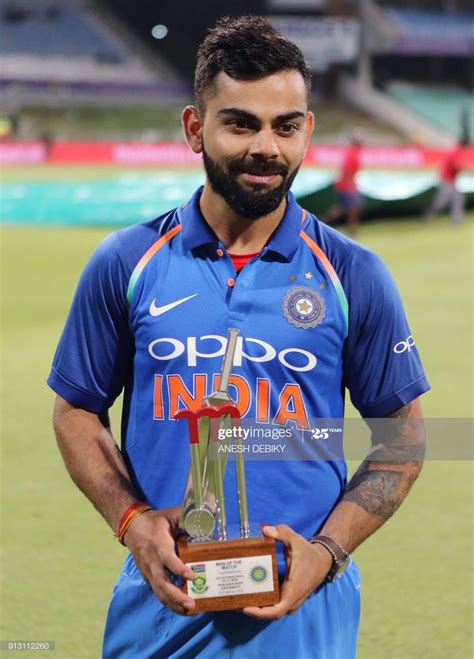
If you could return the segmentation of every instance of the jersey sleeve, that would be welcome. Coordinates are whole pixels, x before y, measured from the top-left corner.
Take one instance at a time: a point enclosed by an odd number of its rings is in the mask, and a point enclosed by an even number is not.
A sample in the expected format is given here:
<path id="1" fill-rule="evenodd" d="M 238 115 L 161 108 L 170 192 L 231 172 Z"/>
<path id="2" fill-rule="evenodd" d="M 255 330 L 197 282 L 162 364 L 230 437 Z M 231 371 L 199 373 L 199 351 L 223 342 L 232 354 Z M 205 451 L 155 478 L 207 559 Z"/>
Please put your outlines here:
<path id="1" fill-rule="evenodd" d="M 129 328 L 126 300 L 127 274 L 120 258 L 118 234 L 114 232 L 99 245 L 82 273 L 60 341 L 56 351 L 48 383 L 53 390 L 73 405 L 98 414 L 110 407 L 125 385 L 132 358 L 133 342 Z"/>
<path id="2" fill-rule="evenodd" d="M 365 249 L 354 261 L 351 276 L 351 291 L 349 297 L 349 331 L 344 354 L 344 381 L 350 393 L 351 400 L 363 417 L 384 417 L 407 404 L 430 388 L 425 376 L 416 345 L 407 321 L 400 296 L 394 281 L 381 258 Z"/>

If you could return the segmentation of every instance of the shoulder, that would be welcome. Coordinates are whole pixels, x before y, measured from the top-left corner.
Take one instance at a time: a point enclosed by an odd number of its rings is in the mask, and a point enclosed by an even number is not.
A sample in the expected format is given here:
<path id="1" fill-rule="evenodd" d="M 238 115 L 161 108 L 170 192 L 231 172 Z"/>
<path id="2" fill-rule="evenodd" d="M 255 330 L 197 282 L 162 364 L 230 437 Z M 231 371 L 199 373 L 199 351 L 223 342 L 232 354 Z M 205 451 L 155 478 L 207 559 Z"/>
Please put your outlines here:
<path id="1" fill-rule="evenodd" d="M 143 256 L 160 238 L 168 233 L 178 223 L 176 208 L 169 212 L 150 221 L 133 225 L 115 231 L 110 234 L 99 244 L 91 258 L 91 263 L 101 269 L 107 269 L 111 267 L 120 270 L 126 279 L 130 277 L 137 264 Z"/>
<path id="2" fill-rule="evenodd" d="M 325 254 L 339 277 L 343 281 L 350 287 L 355 276 L 366 278 L 387 269 L 382 260 L 376 253 L 346 236 L 333 228 L 319 221 L 314 215 L 309 214 L 302 231 L 312 238 Z"/>
<path id="3" fill-rule="evenodd" d="M 303 227 L 303 232 L 310 236 L 324 254 L 332 267 L 337 278 L 342 286 L 347 302 L 351 330 L 365 320 L 370 310 L 381 309 L 384 305 L 385 301 L 391 298 L 398 299 L 398 293 L 392 277 L 387 267 L 379 255 L 318 220 L 314 216 L 310 216 Z"/>

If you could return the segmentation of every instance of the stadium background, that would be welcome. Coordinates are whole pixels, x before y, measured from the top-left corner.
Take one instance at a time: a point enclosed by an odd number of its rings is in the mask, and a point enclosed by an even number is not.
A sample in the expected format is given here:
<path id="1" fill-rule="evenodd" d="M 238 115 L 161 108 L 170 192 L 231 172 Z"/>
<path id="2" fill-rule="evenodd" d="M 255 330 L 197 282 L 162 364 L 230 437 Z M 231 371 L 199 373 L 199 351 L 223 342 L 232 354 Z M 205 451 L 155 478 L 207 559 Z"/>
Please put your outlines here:
<path id="1" fill-rule="evenodd" d="M 200 164 L 183 145 L 179 123 L 180 108 L 190 100 L 195 49 L 218 15 L 247 12 L 268 14 L 279 28 L 300 44 L 312 65 L 317 131 L 294 190 L 304 204 L 318 215 L 334 200 L 331 185 L 352 127 L 362 128 L 365 144 L 359 184 L 367 202 L 358 239 L 381 254 L 397 279 L 433 390 L 423 400 L 431 431 L 443 450 L 431 452 L 419 482 L 397 516 L 355 553 L 363 574 L 363 615 L 359 647 L 360 659 L 465 658 L 472 655 L 472 464 L 467 446 L 472 425 L 472 210 L 467 210 L 462 227 L 453 228 L 446 214 L 425 225 L 419 216 L 433 196 L 444 151 L 462 134 L 471 136 L 474 123 L 474 16 L 470 1 L 267 0 L 188 2 L 57 0 L 0 0 L 0 117 L 2 256 L 2 628 L 0 640 L 55 640 L 55 657 L 98 657 L 105 610 L 124 553 L 104 523 L 68 479 L 55 446 L 50 421 L 53 396 L 44 383 L 79 273 L 95 245 L 112 228 L 153 217 L 186 199 L 202 177 Z M 459 183 L 471 207 L 474 201 L 474 148 L 470 147 Z"/>

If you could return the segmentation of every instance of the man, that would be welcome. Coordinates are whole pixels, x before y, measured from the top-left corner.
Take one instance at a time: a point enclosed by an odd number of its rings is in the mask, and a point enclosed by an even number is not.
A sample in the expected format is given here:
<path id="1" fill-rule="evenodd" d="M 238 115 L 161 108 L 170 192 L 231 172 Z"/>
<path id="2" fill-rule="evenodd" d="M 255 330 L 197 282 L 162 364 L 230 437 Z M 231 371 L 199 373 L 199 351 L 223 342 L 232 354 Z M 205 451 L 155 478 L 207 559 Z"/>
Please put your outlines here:
<path id="1" fill-rule="evenodd" d="M 182 120 L 190 149 L 203 155 L 207 181 L 189 202 L 158 219 L 113 233 L 100 245 L 84 271 L 54 361 L 49 383 L 57 393 L 54 421 L 59 446 L 71 476 L 131 552 L 115 587 L 105 629 L 104 657 L 182 657 L 354 657 L 359 614 L 359 575 L 353 562 L 341 576 L 335 574 L 348 563 L 348 555 L 398 508 L 421 468 L 423 438 L 409 428 L 408 420 L 420 416 L 418 397 L 428 388 L 395 286 L 379 258 L 320 223 L 297 204 L 289 189 L 308 147 L 314 120 L 307 106 L 311 78 L 300 50 L 259 17 L 223 19 L 208 35 L 198 51 L 195 85 L 196 106 L 184 108 Z M 194 576 L 174 552 L 179 511 L 189 467 L 189 442 L 184 421 L 173 421 L 175 410 L 197 406 L 216 386 L 229 327 L 238 327 L 243 338 L 237 349 L 231 382 L 242 416 L 309 432 L 313 418 L 342 418 L 345 386 L 363 416 L 402 418 L 402 428 L 382 445 L 375 431 L 373 451 L 347 486 L 344 460 L 247 462 L 247 480 L 251 520 L 268 523 L 264 533 L 277 539 L 280 547 L 281 601 L 275 606 L 192 616 L 194 601 L 177 587 L 177 580 Z M 122 452 L 117 451 L 108 429 L 107 410 L 124 387 Z"/>
<path id="2" fill-rule="evenodd" d="M 335 205 L 330 208 L 327 214 L 326 221 L 330 223 L 342 215 L 346 216 L 347 227 L 350 234 L 355 235 L 359 224 L 362 207 L 362 196 L 358 190 L 356 180 L 356 175 L 360 168 L 360 155 L 362 143 L 359 130 L 354 130 L 352 133 L 350 143 L 346 149 L 343 158 L 340 173 L 334 185 L 337 200 Z"/>
<path id="3" fill-rule="evenodd" d="M 433 216 L 449 206 L 451 219 L 454 225 L 458 225 L 462 222 L 464 210 L 464 195 L 458 187 L 457 178 L 464 165 L 464 149 L 469 143 L 467 138 L 463 137 L 449 149 L 441 164 L 440 171 L 440 181 L 438 189 L 429 208 L 425 212 L 424 217 L 425 221 L 431 220 Z"/>

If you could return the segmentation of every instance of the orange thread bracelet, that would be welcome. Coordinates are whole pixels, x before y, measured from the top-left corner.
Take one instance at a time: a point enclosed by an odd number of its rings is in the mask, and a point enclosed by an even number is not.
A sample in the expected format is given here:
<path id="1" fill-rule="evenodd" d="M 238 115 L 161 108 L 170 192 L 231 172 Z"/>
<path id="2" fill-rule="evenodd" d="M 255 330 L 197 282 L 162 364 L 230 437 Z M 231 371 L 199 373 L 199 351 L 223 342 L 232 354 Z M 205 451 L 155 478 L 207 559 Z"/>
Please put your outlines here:
<path id="1" fill-rule="evenodd" d="M 132 504 L 126 509 L 121 518 L 119 525 L 118 530 L 115 536 L 122 545 L 126 545 L 123 540 L 126 533 L 130 525 L 135 518 L 145 512 L 152 509 L 150 506 L 142 502 L 137 501 Z"/>

